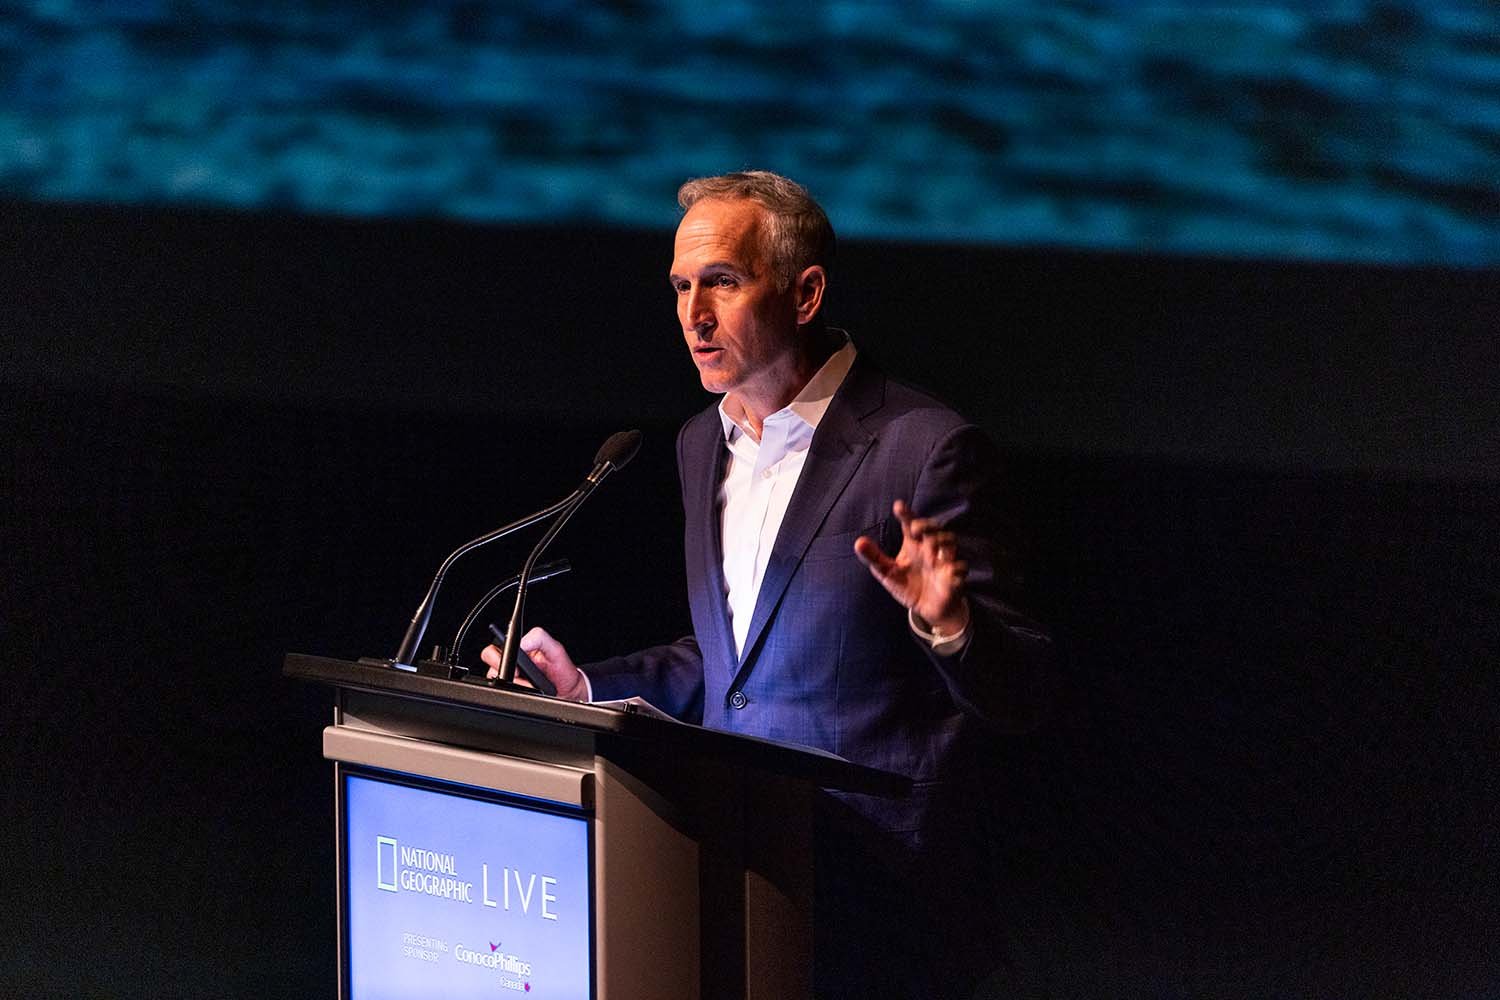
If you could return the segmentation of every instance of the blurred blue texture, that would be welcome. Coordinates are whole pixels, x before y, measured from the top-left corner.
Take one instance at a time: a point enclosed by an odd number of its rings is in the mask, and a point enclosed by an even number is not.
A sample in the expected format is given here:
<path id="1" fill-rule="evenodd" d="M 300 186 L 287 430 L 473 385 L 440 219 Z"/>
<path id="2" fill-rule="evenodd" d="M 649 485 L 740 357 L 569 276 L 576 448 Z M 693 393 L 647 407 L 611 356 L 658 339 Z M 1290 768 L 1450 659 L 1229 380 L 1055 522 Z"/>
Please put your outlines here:
<path id="1" fill-rule="evenodd" d="M 823 201 L 845 236 L 1122 249 L 1152 252 L 1489 266 L 1500 262 L 1500 16 L 1494 5 L 1345 2 L 1228 5 L 938 2 L 729 3 L 404 0 L 253 4 L 52 0 L 0 6 L 0 195 L 15 199 L 209 205 L 261 210 L 664 227 L 672 222 L 674 188 L 684 177 L 757 165 L 798 177 Z"/>

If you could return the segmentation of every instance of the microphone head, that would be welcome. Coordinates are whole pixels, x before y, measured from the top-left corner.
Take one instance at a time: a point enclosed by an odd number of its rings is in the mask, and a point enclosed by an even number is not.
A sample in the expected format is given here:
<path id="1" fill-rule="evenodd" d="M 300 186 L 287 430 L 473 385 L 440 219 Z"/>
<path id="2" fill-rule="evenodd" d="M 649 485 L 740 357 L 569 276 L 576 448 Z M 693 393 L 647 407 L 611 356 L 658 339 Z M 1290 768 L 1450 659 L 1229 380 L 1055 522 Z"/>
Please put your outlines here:
<path id="1" fill-rule="evenodd" d="M 605 441 L 596 454 L 595 461 L 596 466 L 607 464 L 617 470 L 622 468 L 631 461 L 638 451 L 641 443 L 642 435 L 639 430 L 629 430 L 614 433 Z"/>

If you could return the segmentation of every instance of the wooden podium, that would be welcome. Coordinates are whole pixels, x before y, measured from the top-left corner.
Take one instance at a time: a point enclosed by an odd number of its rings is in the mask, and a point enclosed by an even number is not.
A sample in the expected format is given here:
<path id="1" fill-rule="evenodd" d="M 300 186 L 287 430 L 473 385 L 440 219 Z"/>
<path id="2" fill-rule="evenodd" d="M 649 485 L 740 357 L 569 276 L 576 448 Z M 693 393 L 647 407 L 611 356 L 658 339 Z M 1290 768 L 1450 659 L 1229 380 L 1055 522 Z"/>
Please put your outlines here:
<path id="1" fill-rule="evenodd" d="M 358 954 L 351 955 L 344 789 L 346 774 L 412 776 L 439 788 L 480 789 L 555 808 L 586 822 L 591 874 L 588 994 L 600 1000 L 707 997 L 779 1000 L 810 996 L 812 956 L 812 803 L 818 787 L 895 796 L 906 792 L 906 780 L 809 749 L 715 731 L 650 715 L 638 709 L 564 702 L 545 696 L 370 664 L 289 653 L 285 675 L 335 688 L 334 723 L 323 731 L 323 755 L 334 762 L 338 804 L 340 997 L 350 997 Z"/>

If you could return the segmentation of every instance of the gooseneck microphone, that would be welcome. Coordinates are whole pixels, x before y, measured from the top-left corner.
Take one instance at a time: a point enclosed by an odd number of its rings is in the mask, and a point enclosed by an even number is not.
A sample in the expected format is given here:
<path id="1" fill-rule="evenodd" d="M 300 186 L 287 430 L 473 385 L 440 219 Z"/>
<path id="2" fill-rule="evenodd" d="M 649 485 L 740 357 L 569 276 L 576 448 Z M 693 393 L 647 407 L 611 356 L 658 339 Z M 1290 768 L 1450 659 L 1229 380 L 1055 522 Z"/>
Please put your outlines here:
<path id="1" fill-rule="evenodd" d="M 642 436 L 639 430 L 616 432 L 606 440 L 596 455 L 594 468 L 569 499 L 563 501 L 561 512 L 532 550 L 521 571 L 512 614 L 510 618 L 496 683 L 506 685 L 514 683 L 525 600 L 536 562 L 570 518 L 599 484 L 613 472 L 625 467 L 638 452 Z"/>
<path id="2" fill-rule="evenodd" d="M 426 594 L 417 608 L 391 664 L 403 670 L 414 670 L 414 657 L 430 619 L 436 595 L 448 571 L 456 560 L 475 549 L 523 529 L 561 512 L 565 521 L 592 489 L 610 472 L 628 462 L 639 446 L 640 432 L 619 432 L 608 438 L 596 455 L 594 468 L 584 482 L 564 499 L 546 508 L 465 543 L 449 555 L 438 569 Z M 527 576 L 540 550 L 534 550 L 521 575 L 520 587 L 523 594 Z M 631 434 L 635 437 L 623 448 L 617 441 Z M 557 531 L 555 525 L 544 540 L 550 541 Z M 627 451 L 623 459 L 618 456 Z"/>
<path id="3" fill-rule="evenodd" d="M 517 586 L 521 578 L 518 573 L 495 585 L 473 608 L 464 619 L 448 648 L 447 661 L 450 667 L 459 665 L 461 647 L 470 630 L 489 605 L 501 594 Z M 538 583 L 552 577 L 569 572 L 572 567 L 568 560 L 563 558 L 536 567 L 531 578 L 531 582 Z"/>

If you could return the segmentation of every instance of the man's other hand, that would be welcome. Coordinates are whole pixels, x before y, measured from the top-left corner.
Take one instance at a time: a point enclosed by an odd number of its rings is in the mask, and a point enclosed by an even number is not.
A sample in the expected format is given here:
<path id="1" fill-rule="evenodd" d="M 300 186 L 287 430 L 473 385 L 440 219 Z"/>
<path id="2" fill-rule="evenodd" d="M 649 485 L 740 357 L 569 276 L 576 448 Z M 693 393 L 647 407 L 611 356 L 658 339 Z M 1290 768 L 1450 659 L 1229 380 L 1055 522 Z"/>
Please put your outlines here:
<path id="1" fill-rule="evenodd" d="M 896 500 L 891 509 L 902 525 L 902 544 L 895 557 L 887 556 L 873 539 L 863 535 L 854 542 L 854 551 L 888 592 L 932 632 L 947 636 L 957 636 L 969 622 L 969 610 L 965 595 L 966 562 L 958 557 L 955 535 L 933 520 L 916 517 L 904 501 Z"/>
<path id="2" fill-rule="evenodd" d="M 587 701 L 588 687 L 583 675 L 571 658 L 564 646 L 542 628 L 534 626 L 520 639 L 519 646 L 557 689 L 557 698 L 573 701 Z M 502 650 L 493 644 L 481 651 L 481 659 L 489 667 L 487 679 L 497 679 L 500 670 Z M 530 686 L 518 672 L 515 679 L 519 685 Z"/>

